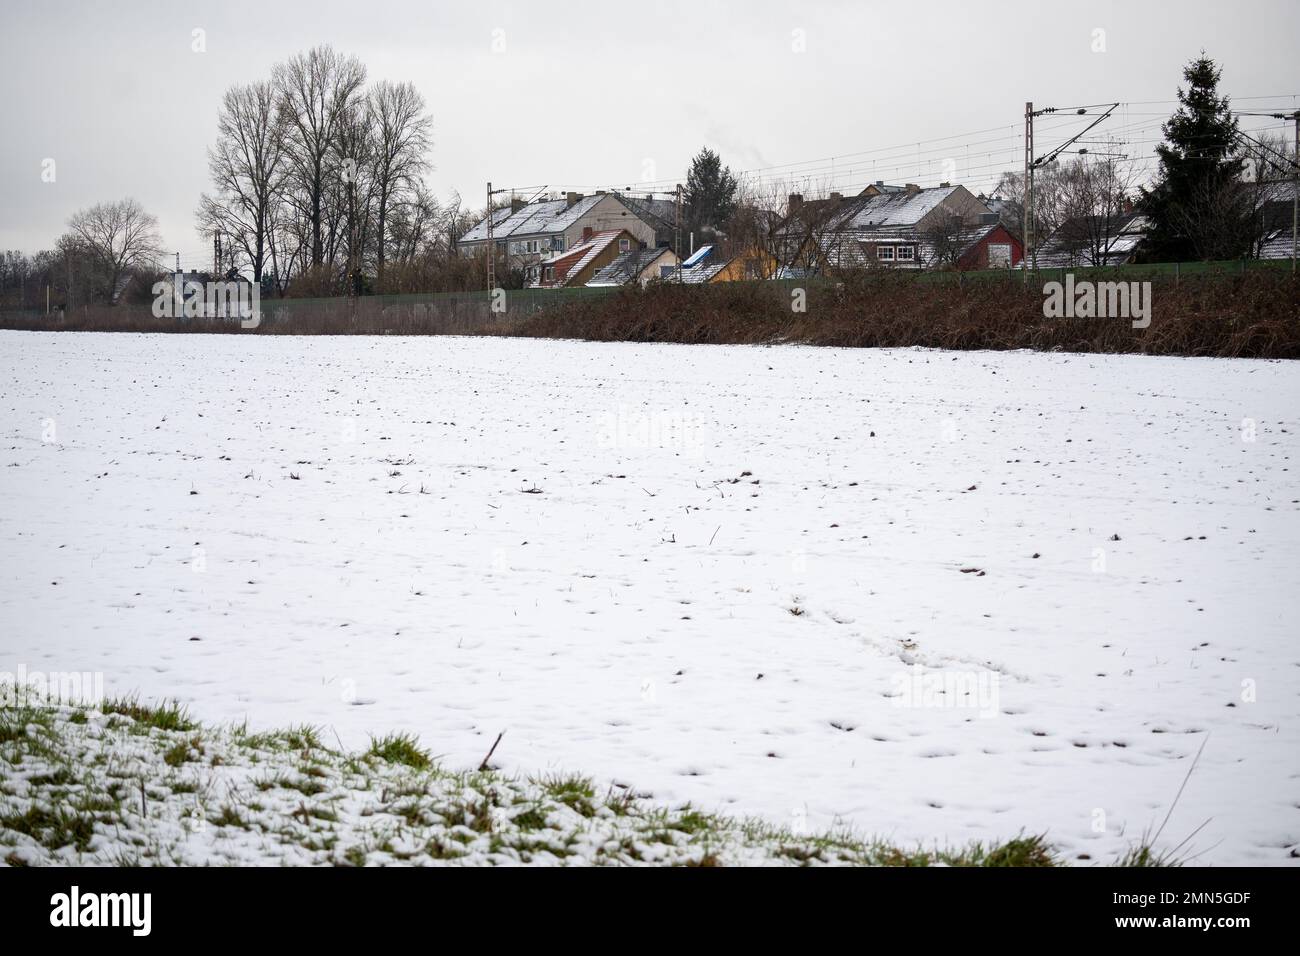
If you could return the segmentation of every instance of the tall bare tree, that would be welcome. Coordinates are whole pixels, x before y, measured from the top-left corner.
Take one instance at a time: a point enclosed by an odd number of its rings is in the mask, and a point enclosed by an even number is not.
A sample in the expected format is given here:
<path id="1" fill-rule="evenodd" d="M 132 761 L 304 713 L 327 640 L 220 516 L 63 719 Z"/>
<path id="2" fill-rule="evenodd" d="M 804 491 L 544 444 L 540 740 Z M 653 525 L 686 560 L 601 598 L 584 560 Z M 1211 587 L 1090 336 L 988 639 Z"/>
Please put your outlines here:
<path id="1" fill-rule="evenodd" d="M 376 228 L 377 274 L 382 279 L 386 259 L 390 216 L 393 206 L 403 191 L 416 185 L 419 177 L 428 167 L 427 153 L 431 145 L 432 119 L 427 113 L 424 99 L 411 82 L 398 84 L 382 80 L 372 87 L 368 95 L 369 111 L 376 147 L 374 179 L 377 196 Z"/>
<path id="2" fill-rule="evenodd" d="M 278 111 L 286 131 L 291 165 L 302 196 L 302 205 L 310 225 L 310 253 L 312 266 L 319 266 L 324 260 L 322 216 L 331 169 L 329 161 L 340 125 L 367 78 L 365 67 L 357 58 L 340 54 L 327 44 L 297 55 L 276 66 L 273 75 L 278 98 Z"/>
<path id="3" fill-rule="evenodd" d="M 266 80 L 242 86 L 234 86 L 225 93 L 218 125 L 219 141 L 208 151 L 209 169 L 216 195 L 201 197 L 199 215 L 200 232 L 206 235 L 218 227 L 239 245 L 250 263 L 254 281 L 260 282 L 272 250 L 272 225 L 274 208 L 280 201 L 289 168 L 289 159 L 274 85 Z"/>

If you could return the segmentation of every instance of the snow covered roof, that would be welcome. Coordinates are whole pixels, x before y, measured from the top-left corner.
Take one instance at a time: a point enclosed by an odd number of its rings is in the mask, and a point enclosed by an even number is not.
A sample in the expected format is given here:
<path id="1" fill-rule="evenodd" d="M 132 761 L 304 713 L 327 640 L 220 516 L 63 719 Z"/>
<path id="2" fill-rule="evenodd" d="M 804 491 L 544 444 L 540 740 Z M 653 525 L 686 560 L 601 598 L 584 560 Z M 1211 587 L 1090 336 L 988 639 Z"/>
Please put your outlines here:
<path id="1" fill-rule="evenodd" d="M 710 262 L 706 261 L 689 268 L 683 268 L 680 273 L 679 281 L 688 284 L 703 284 L 710 280 L 726 266 L 726 262 Z"/>
<path id="2" fill-rule="evenodd" d="M 656 261 L 671 253 L 668 248 L 656 248 L 636 249 L 621 253 L 607 265 L 598 270 L 591 280 L 586 283 L 590 287 L 627 285 L 635 280 L 647 269 L 652 267 Z"/>
<path id="3" fill-rule="evenodd" d="M 885 227 L 914 226 L 962 187 L 958 185 L 926 188 L 913 191 L 886 192 L 879 195 L 854 197 L 846 200 L 828 219 L 827 228 L 834 230 L 845 229 L 871 229 Z"/>
<path id="4" fill-rule="evenodd" d="M 1273 230 L 1265 235 L 1260 247 L 1259 258 L 1272 260 L 1283 259 L 1291 259 L 1293 250 L 1292 237 L 1292 231 L 1289 225 L 1285 228 Z"/>
<path id="5" fill-rule="evenodd" d="M 1128 262 L 1150 228 L 1149 218 L 1144 214 L 1133 212 L 1114 217 L 1109 223 L 1098 217 L 1075 217 L 1067 220 L 1042 243 L 1035 256 L 1039 267 L 1056 268 L 1093 264 L 1122 264 Z M 1092 263 L 1094 245 L 1101 262 Z"/>
<path id="6" fill-rule="evenodd" d="M 493 211 L 493 239 L 498 240 L 520 237 L 561 233 L 572 226 L 605 197 L 605 193 L 580 198 L 571 205 L 564 199 L 542 201 L 528 204 L 513 212 L 508 207 Z M 461 242 L 487 241 L 487 218 L 484 219 L 461 237 Z"/>
<path id="7" fill-rule="evenodd" d="M 541 267 L 551 267 L 555 268 L 554 279 L 546 281 L 544 270 L 539 281 L 543 285 L 567 285 L 570 278 L 579 276 L 586 267 L 615 241 L 625 237 L 635 245 L 636 240 L 623 230 L 615 229 L 594 233 L 585 241 L 563 252 L 557 252 L 541 260 Z"/>

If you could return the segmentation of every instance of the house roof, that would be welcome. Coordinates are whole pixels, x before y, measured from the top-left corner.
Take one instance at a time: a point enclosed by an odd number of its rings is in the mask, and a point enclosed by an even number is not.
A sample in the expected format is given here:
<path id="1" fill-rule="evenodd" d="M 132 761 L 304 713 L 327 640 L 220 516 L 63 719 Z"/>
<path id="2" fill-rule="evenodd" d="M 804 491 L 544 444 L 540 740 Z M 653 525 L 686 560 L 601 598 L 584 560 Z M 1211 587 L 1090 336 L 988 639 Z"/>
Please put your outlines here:
<path id="1" fill-rule="evenodd" d="M 548 200 L 528 204 L 513 212 L 507 207 L 496 210 L 492 213 L 494 239 L 500 241 L 508 238 L 562 233 L 572 226 L 608 194 L 597 194 L 578 199 L 571 207 L 566 199 Z M 487 241 L 487 219 L 486 217 L 461 237 L 460 242 Z"/>
<path id="2" fill-rule="evenodd" d="M 677 206 L 674 200 L 646 196 L 638 197 L 625 192 L 617 192 L 615 196 L 635 214 L 649 224 L 658 228 L 674 228 L 677 222 Z"/>
<path id="3" fill-rule="evenodd" d="M 914 191 L 884 192 L 878 195 L 846 198 L 839 208 L 828 218 L 827 227 L 831 229 L 872 229 L 914 226 L 962 187 L 958 185 L 925 188 Z"/>
<path id="4" fill-rule="evenodd" d="M 563 252 L 555 253 L 539 262 L 542 267 L 557 267 L 555 282 L 566 285 L 569 278 L 579 275 L 583 269 L 613 242 L 626 235 L 632 239 L 623 229 L 596 232 L 585 241 Z M 563 274 L 560 274 L 559 266 L 563 266 Z M 543 271 L 541 281 L 545 282 Z"/>
<path id="5" fill-rule="evenodd" d="M 861 268 L 877 260 L 874 246 L 882 244 L 912 244 L 917 248 L 915 264 L 923 269 L 935 263 L 938 258 L 935 241 L 913 229 L 872 229 L 846 231 L 832 238 L 825 249 L 825 259 L 828 265 L 842 269 Z M 975 246 L 1000 227 L 998 222 L 965 227 L 953 236 L 957 250 L 955 258 L 963 257 Z"/>
<path id="6" fill-rule="evenodd" d="M 1259 252 L 1259 259 L 1291 259 L 1293 252 L 1292 229 L 1289 221 L 1284 227 L 1270 230 L 1263 235 Z"/>
<path id="7" fill-rule="evenodd" d="M 1132 255 L 1150 227 L 1149 217 L 1139 212 L 1131 212 L 1114 218 L 1108 222 L 1098 216 L 1074 217 L 1065 221 L 1040 245 L 1035 257 L 1039 267 L 1056 268 L 1086 263 L 1091 259 L 1094 240 L 1105 264 L 1126 262 Z"/>
<path id="8" fill-rule="evenodd" d="M 647 269 L 652 267 L 656 261 L 672 251 L 665 247 L 656 248 L 636 249 L 621 253 L 605 266 L 598 270 L 587 285 L 592 287 L 601 286 L 620 286 L 628 284 L 635 280 Z"/>
<path id="9" fill-rule="evenodd" d="M 680 276 L 675 276 L 680 282 L 688 284 L 701 284 L 706 283 L 725 268 L 727 261 L 706 261 L 689 268 L 683 268 L 680 272 Z"/>

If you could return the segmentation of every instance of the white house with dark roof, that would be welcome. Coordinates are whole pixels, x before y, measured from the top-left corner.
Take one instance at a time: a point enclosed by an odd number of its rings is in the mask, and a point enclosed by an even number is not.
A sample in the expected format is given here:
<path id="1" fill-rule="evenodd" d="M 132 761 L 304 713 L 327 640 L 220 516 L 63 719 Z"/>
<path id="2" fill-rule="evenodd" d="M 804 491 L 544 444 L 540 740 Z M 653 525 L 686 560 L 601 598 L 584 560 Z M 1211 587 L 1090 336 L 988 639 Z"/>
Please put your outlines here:
<path id="1" fill-rule="evenodd" d="M 540 265 L 542 260 L 566 252 L 596 234 L 610 231 L 625 230 L 643 245 L 655 245 L 656 229 L 613 193 L 599 192 L 589 197 L 570 191 L 563 199 L 549 199 L 531 203 L 517 202 L 492 212 L 493 236 L 498 256 L 506 257 L 513 266 L 524 269 L 528 284 L 536 284 L 542 280 Z M 464 234 L 457 242 L 457 249 L 465 256 L 483 255 L 487 245 L 487 222 L 486 218 Z"/>

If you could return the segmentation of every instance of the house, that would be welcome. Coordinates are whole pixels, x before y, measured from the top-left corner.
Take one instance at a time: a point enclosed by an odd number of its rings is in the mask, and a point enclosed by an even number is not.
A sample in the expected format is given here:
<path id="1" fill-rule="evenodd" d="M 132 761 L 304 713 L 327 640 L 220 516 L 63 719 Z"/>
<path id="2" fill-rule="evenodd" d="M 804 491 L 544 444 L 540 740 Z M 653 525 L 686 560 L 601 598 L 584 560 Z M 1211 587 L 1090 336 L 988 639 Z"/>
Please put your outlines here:
<path id="1" fill-rule="evenodd" d="M 587 227 L 576 245 L 563 252 L 556 252 L 540 260 L 537 266 L 538 276 L 535 287 L 552 288 L 583 286 L 593 278 L 596 273 L 620 255 L 641 249 L 641 244 L 633 234 L 625 229 L 612 229 L 594 233 Z"/>
<path id="2" fill-rule="evenodd" d="M 921 233 L 910 230 L 890 230 L 861 234 L 846 233 L 835 237 L 834 243 L 827 245 L 826 262 L 832 271 L 849 271 L 866 268 L 890 267 L 908 270 L 944 269 L 963 271 L 1015 268 L 1023 260 L 1023 247 L 1020 240 L 999 223 L 992 222 Z M 788 270 L 791 278 L 798 273 Z"/>
<path id="3" fill-rule="evenodd" d="M 714 255 L 715 247 L 712 243 L 702 246 L 680 264 L 680 275 L 674 274 L 673 278 L 687 284 L 702 284 L 711 280 L 727 263 Z"/>
<path id="4" fill-rule="evenodd" d="M 628 189 L 617 194 L 619 199 L 635 215 L 654 229 L 654 238 L 647 246 L 658 247 L 667 246 L 674 249 L 687 246 L 689 242 L 689 236 L 684 221 L 679 220 L 679 207 L 674 199 L 658 198 L 651 194 L 634 197 Z M 683 216 L 685 210 L 680 210 Z"/>
<path id="5" fill-rule="evenodd" d="M 628 285 L 636 281 L 643 287 L 652 281 L 673 278 L 679 265 L 679 258 L 669 247 L 665 247 L 633 249 L 619 253 L 615 258 L 602 268 L 585 284 L 589 287 L 611 287 Z"/>
<path id="6" fill-rule="evenodd" d="M 491 215 L 496 254 L 506 260 L 507 267 L 521 269 L 529 286 L 542 283 L 541 261 L 558 253 L 567 252 L 593 234 L 614 230 L 626 230 L 642 245 L 656 245 L 656 227 L 643 219 L 615 194 L 601 191 L 589 196 L 570 191 L 562 198 L 551 198 L 530 203 L 515 199 L 510 206 L 494 210 Z M 457 240 L 457 247 L 463 256 L 483 255 L 487 247 L 487 217 Z"/>
<path id="7" fill-rule="evenodd" d="M 1294 253 L 1293 238 L 1294 209 L 1293 198 L 1298 187 L 1294 181 L 1282 181 L 1262 185 L 1256 202 L 1255 217 L 1257 224 L 1254 253 L 1260 259 L 1291 259 Z"/>
<path id="8" fill-rule="evenodd" d="M 1149 218 L 1139 212 L 1130 208 L 1112 216 L 1080 216 L 1067 219 L 1030 256 L 1039 268 L 1062 268 L 1096 266 L 1118 266 L 1133 262 L 1139 246 L 1150 227 Z"/>
<path id="9" fill-rule="evenodd" d="M 762 280 L 774 278 L 780 269 L 780 264 L 774 254 L 767 250 L 756 247 L 751 247 L 725 261 L 706 281 L 710 283 L 751 280 Z"/>
<path id="10" fill-rule="evenodd" d="M 772 245 L 775 254 L 782 264 L 783 270 L 806 273 L 814 270 L 821 257 L 819 239 L 826 230 L 828 221 L 842 206 L 844 199 L 842 193 L 832 192 L 827 198 L 806 200 L 802 194 L 790 194 L 787 200 L 787 216 L 775 224 L 772 231 Z"/>
<path id="11" fill-rule="evenodd" d="M 896 186 L 876 182 L 852 198 L 835 194 L 812 209 L 797 196 L 792 196 L 788 220 L 777 229 L 778 250 L 783 253 L 782 276 L 875 267 L 917 269 L 944 267 L 966 269 L 990 267 L 986 263 L 1015 262 L 1019 256 L 1020 242 L 997 223 L 997 215 L 963 186 L 946 183 L 926 189 L 915 184 Z"/>

